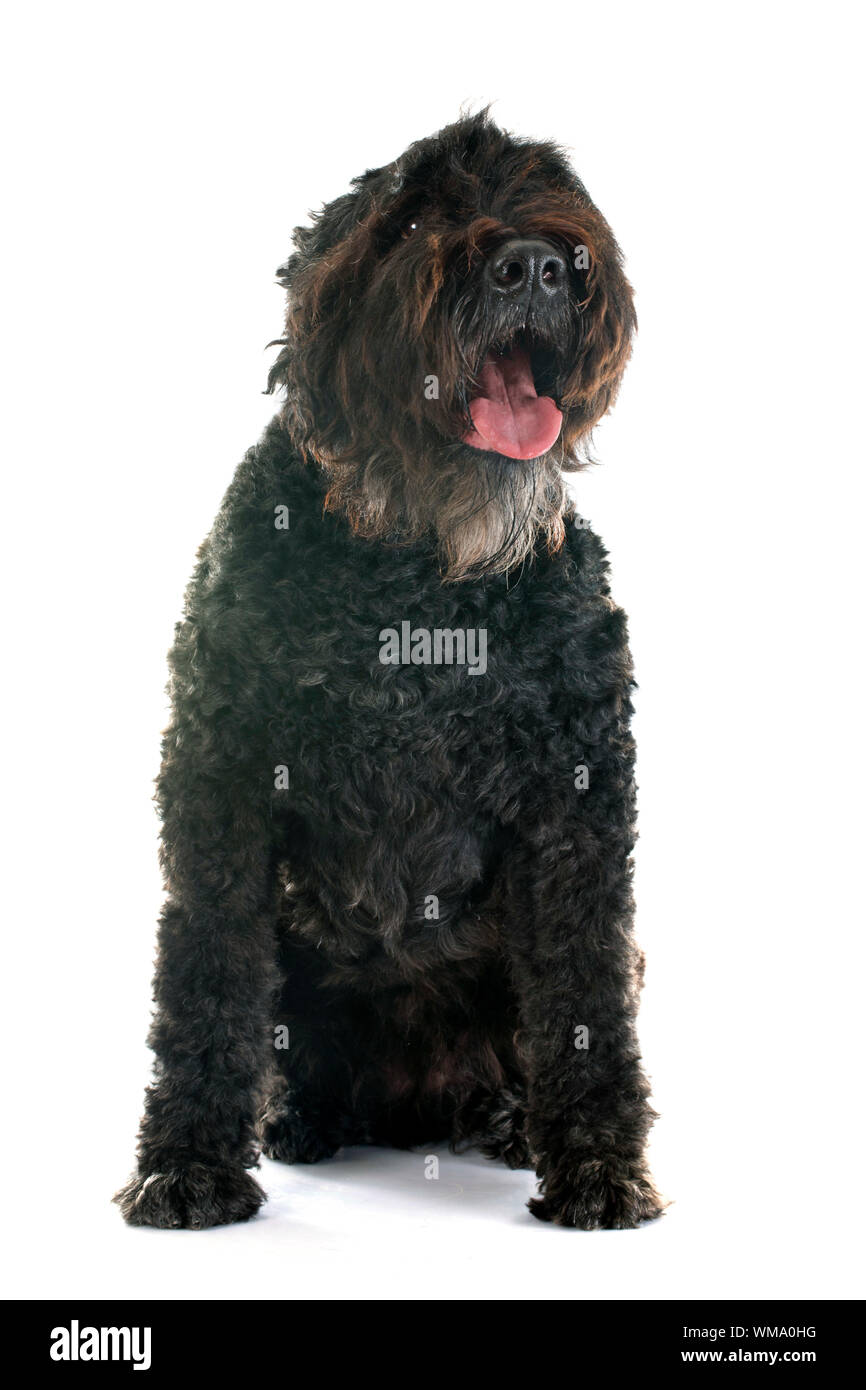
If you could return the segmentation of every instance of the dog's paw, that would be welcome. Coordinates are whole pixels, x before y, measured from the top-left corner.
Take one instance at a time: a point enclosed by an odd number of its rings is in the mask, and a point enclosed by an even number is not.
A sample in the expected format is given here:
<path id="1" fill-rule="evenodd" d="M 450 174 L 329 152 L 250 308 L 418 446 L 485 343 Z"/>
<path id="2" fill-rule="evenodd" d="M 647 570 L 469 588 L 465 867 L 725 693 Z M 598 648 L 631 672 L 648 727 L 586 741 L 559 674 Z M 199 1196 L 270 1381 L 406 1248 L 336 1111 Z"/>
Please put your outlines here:
<path id="1" fill-rule="evenodd" d="M 479 1151 L 489 1158 L 503 1162 L 511 1169 L 532 1169 L 534 1165 L 525 1132 L 525 1117 L 522 1108 L 512 1103 L 492 1110 L 488 1116 L 486 1126 L 475 1141 Z"/>
<path id="2" fill-rule="evenodd" d="M 478 1146 L 480 1151 L 487 1157 L 502 1162 L 509 1168 L 513 1170 L 533 1170 L 534 1162 L 525 1137 L 517 1133 L 508 1142 L 502 1145 L 489 1145 L 482 1143 Z"/>
<path id="3" fill-rule="evenodd" d="M 113 1197 L 126 1221 L 131 1225 L 164 1228 L 202 1229 L 251 1219 L 265 1200 L 265 1193 L 242 1166 L 217 1166 L 195 1163 L 187 1166 L 147 1175 L 137 1174 Z"/>
<path id="4" fill-rule="evenodd" d="M 660 1216 L 666 1207 L 646 1173 L 618 1160 L 587 1159 L 558 1167 L 542 1182 L 541 1195 L 529 1201 L 529 1209 L 537 1219 L 583 1230 L 608 1229 L 631 1229 Z"/>
<path id="5" fill-rule="evenodd" d="M 342 1140 L 340 1136 L 328 1133 L 303 1115 L 301 1111 L 286 1100 L 270 1103 L 259 1122 L 257 1130 L 261 1143 L 262 1151 L 268 1158 L 290 1164 L 313 1164 L 334 1156 L 341 1146 Z"/>

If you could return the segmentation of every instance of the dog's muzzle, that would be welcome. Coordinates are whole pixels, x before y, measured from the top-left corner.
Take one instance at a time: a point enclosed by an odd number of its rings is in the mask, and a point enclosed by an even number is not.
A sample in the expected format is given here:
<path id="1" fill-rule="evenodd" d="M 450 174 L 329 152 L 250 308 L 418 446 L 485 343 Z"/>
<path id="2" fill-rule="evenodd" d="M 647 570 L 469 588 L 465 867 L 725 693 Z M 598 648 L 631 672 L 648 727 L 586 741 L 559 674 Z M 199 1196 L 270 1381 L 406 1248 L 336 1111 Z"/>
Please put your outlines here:
<path id="1" fill-rule="evenodd" d="M 562 427 L 562 413 L 551 396 L 537 394 L 532 358 L 533 332 L 555 321 L 571 286 L 565 256 L 552 244 L 542 240 L 513 239 L 497 247 L 485 263 L 482 292 L 492 319 L 502 319 L 512 326 L 505 340 L 488 351 L 477 376 L 477 394 L 468 402 L 473 426 L 462 438 L 472 447 L 514 459 L 529 460 L 545 454 L 555 443 Z"/>

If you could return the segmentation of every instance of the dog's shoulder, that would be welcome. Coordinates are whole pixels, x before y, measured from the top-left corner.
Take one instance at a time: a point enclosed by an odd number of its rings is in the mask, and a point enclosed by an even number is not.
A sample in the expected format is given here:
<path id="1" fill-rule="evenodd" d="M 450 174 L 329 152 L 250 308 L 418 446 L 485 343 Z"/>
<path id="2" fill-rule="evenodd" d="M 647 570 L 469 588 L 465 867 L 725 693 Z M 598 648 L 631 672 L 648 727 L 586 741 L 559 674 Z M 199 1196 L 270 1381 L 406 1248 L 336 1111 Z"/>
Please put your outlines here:
<path id="1" fill-rule="evenodd" d="M 556 610 L 557 618 L 569 626 L 583 626 L 595 616 L 618 610 L 611 597 L 608 553 L 604 544 L 585 519 L 572 510 L 564 519 L 564 532 L 561 544 L 553 552 L 538 558 L 539 562 L 531 572 L 535 599 L 542 607 L 546 604 Z"/>
<path id="2" fill-rule="evenodd" d="M 299 580 L 310 571 L 300 563 L 321 540 L 325 488 L 321 474 L 301 459 L 277 416 L 239 464 L 210 531 L 199 550 L 196 567 L 186 595 L 186 616 L 205 618 L 210 611 L 223 609 L 228 602 L 261 612 L 282 584 L 291 590 L 293 578 Z"/>
<path id="3" fill-rule="evenodd" d="M 312 553 L 321 536 L 324 487 L 314 470 L 302 462 L 277 416 L 239 463 L 210 532 L 200 548 L 169 657 L 170 668 L 184 689 L 198 683 L 246 689 L 255 670 L 266 670 L 272 662 L 278 627 L 309 606 L 310 574 L 317 570 Z"/>
<path id="4" fill-rule="evenodd" d="M 263 542 L 272 540 L 274 535 L 295 547 L 309 542 L 311 530 L 319 528 L 326 490 L 322 473 L 303 461 L 278 416 L 268 425 L 258 443 L 246 452 L 226 493 L 207 544 L 212 554 L 218 554 L 230 564 L 233 558 L 241 566 L 247 557 L 247 548 L 260 563 L 290 547 L 274 547 Z"/>
<path id="5" fill-rule="evenodd" d="M 585 596 L 596 594 L 610 596 L 608 551 L 600 537 L 591 527 L 588 521 L 574 510 L 564 519 L 565 535 L 562 550 L 567 581 Z"/>
<path id="6" fill-rule="evenodd" d="M 608 553 L 602 540 L 579 514 L 573 513 L 565 521 L 565 537 L 548 570 L 550 621 L 556 633 L 557 670 L 564 675 L 569 688 L 593 696 L 607 694 L 611 688 L 629 688 L 633 683 L 632 664 L 628 641 L 627 615 L 611 596 Z"/>

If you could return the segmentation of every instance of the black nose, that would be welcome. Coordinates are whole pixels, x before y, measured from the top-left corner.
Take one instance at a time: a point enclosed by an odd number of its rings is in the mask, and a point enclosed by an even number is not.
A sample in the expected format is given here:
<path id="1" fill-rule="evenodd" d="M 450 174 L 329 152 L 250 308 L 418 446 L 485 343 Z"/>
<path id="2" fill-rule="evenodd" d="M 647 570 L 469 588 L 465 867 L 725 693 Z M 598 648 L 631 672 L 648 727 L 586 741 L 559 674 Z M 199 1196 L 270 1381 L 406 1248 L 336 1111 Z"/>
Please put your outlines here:
<path id="1" fill-rule="evenodd" d="M 498 247 L 487 261 L 486 270 L 489 285 L 496 294 L 512 302 L 527 303 L 532 299 L 550 300 L 565 292 L 568 284 L 568 270 L 564 255 L 551 244 L 543 240 L 515 239 Z"/>

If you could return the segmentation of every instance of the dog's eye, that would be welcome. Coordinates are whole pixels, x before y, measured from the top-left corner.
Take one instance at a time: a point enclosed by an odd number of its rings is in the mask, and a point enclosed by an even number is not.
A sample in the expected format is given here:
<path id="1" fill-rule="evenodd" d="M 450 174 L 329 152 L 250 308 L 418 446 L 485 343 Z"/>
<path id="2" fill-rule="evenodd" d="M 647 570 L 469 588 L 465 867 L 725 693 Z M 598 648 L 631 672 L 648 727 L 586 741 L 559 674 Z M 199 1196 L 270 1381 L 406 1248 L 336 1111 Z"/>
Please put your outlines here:
<path id="1" fill-rule="evenodd" d="M 415 216 L 407 220 L 402 227 L 402 235 L 406 238 L 410 237 L 419 230 L 421 223 L 419 217 Z"/>

